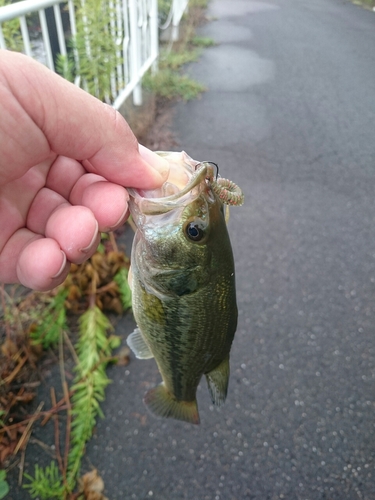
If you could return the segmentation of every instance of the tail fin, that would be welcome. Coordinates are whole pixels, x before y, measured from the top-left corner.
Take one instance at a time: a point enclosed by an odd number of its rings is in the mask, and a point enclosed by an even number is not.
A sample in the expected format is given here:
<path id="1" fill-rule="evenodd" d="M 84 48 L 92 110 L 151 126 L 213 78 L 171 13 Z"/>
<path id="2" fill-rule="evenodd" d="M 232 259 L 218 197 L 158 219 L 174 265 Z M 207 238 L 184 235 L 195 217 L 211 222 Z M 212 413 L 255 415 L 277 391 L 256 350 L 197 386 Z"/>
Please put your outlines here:
<path id="1" fill-rule="evenodd" d="M 155 416 L 167 418 L 172 418 L 188 422 L 196 425 L 200 423 L 200 420 L 196 400 L 192 401 L 178 401 L 169 393 L 163 383 L 147 392 L 144 398 L 144 402 L 146 406 Z"/>

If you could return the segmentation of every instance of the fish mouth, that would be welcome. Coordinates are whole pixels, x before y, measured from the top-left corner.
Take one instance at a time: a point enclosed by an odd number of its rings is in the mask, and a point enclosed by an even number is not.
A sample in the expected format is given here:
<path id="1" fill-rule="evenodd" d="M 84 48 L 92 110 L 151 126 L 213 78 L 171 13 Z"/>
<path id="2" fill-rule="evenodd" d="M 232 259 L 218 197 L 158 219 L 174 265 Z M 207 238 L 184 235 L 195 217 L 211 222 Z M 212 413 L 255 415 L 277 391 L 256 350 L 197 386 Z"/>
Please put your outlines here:
<path id="1" fill-rule="evenodd" d="M 206 184 L 205 180 L 211 180 L 213 176 L 214 165 L 209 162 L 198 162 L 194 160 L 184 152 L 158 152 L 156 153 L 168 160 L 170 167 L 169 177 L 162 187 L 158 189 L 148 191 L 132 189 L 127 189 L 131 198 L 130 203 L 135 205 L 136 210 L 145 215 L 157 215 L 166 213 L 172 210 L 186 206 L 195 200 L 205 188 Z"/>

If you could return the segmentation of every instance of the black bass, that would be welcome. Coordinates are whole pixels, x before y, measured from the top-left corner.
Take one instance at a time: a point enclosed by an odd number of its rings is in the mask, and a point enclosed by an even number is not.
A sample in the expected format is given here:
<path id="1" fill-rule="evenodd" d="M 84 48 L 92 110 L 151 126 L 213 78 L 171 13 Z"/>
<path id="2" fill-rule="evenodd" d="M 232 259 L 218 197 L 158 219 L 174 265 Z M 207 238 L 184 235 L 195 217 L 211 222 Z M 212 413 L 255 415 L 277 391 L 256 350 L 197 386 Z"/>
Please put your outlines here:
<path id="1" fill-rule="evenodd" d="M 168 180 L 161 189 L 145 192 L 130 190 L 130 211 L 137 228 L 132 248 L 130 281 L 133 295 L 133 311 L 138 327 L 128 338 L 128 344 L 138 358 L 145 359 L 154 357 L 164 382 L 145 393 L 144 402 L 153 414 L 199 424 L 196 391 L 202 375 L 205 375 L 212 401 L 216 405 L 221 405 L 226 399 L 229 376 L 229 354 L 237 324 L 237 311 L 233 254 L 227 230 L 223 204 L 240 205 L 243 201 L 243 196 L 239 188 L 228 180 L 215 178 L 215 164 L 208 162 L 196 162 L 183 152 L 179 153 L 160 153 L 170 162 L 170 172 Z"/>

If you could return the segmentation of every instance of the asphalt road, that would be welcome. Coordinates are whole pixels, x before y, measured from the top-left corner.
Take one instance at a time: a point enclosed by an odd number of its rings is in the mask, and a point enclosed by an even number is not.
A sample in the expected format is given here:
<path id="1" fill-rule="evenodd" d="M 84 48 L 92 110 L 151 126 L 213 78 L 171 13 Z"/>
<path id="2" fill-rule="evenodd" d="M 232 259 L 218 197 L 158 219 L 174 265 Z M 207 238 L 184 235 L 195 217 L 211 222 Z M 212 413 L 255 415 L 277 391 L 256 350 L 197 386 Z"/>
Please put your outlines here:
<path id="1" fill-rule="evenodd" d="M 182 148 L 196 159 L 219 162 L 220 172 L 240 185 L 246 194 L 245 206 L 232 209 L 229 227 L 235 254 L 240 321 L 232 350 L 230 388 L 226 405 L 217 411 L 210 403 L 205 381 L 197 393 L 202 424 L 198 427 L 178 422 L 152 419 L 141 402 L 145 391 L 160 380 L 154 361 L 133 360 L 127 368 L 114 368 L 109 372 L 113 380 L 104 403 L 105 420 L 99 421 L 94 439 L 88 444 L 86 463 L 98 468 L 105 482 L 109 500 L 241 500 L 247 498 L 256 500 L 375 499 L 375 148 L 375 14 L 343 0 L 277 0 L 268 2 L 247 0 L 212 0 L 209 9 L 210 22 L 201 29 L 201 34 L 215 39 L 219 45 L 205 50 L 199 62 L 189 67 L 190 73 L 209 88 L 200 100 L 177 105 L 173 127 Z M 133 330 L 128 317 L 119 330 L 125 336 Z"/>

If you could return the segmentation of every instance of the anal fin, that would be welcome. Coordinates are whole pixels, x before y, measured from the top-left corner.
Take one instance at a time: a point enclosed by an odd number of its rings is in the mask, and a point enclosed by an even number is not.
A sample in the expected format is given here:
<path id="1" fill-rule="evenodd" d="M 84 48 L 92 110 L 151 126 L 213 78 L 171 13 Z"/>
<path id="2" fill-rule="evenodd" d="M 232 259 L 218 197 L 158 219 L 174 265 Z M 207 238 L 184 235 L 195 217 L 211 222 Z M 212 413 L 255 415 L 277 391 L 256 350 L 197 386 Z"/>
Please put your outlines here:
<path id="1" fill-rule="evenodd" d="M 213 404 L 217 406 L 221 406 L 225 401 L 227 394 L 229 378 L 230 369 L 229 364 L 229 355 L 213 370 L 205 374 L 210 394 Z"/>
<path id="2" fill-rule="evenodd" d="M 196 425 L 200 423 L 200 420 L 196 400 L 192 401 L 178 401 L 169 393 L 163 383 L 147 392 L 144 398 L 144 403 L 151 413 L 158 417 L 171 418 L 188 422 Z"/>
<path id="3" fill-rule="evenodd" d="M 141 330 L 137 328 L 127 337 L 127 343 L 137 358 L 142 359 L 150 359 L 154 357 L 149 347 L 143 337 Z"/>

